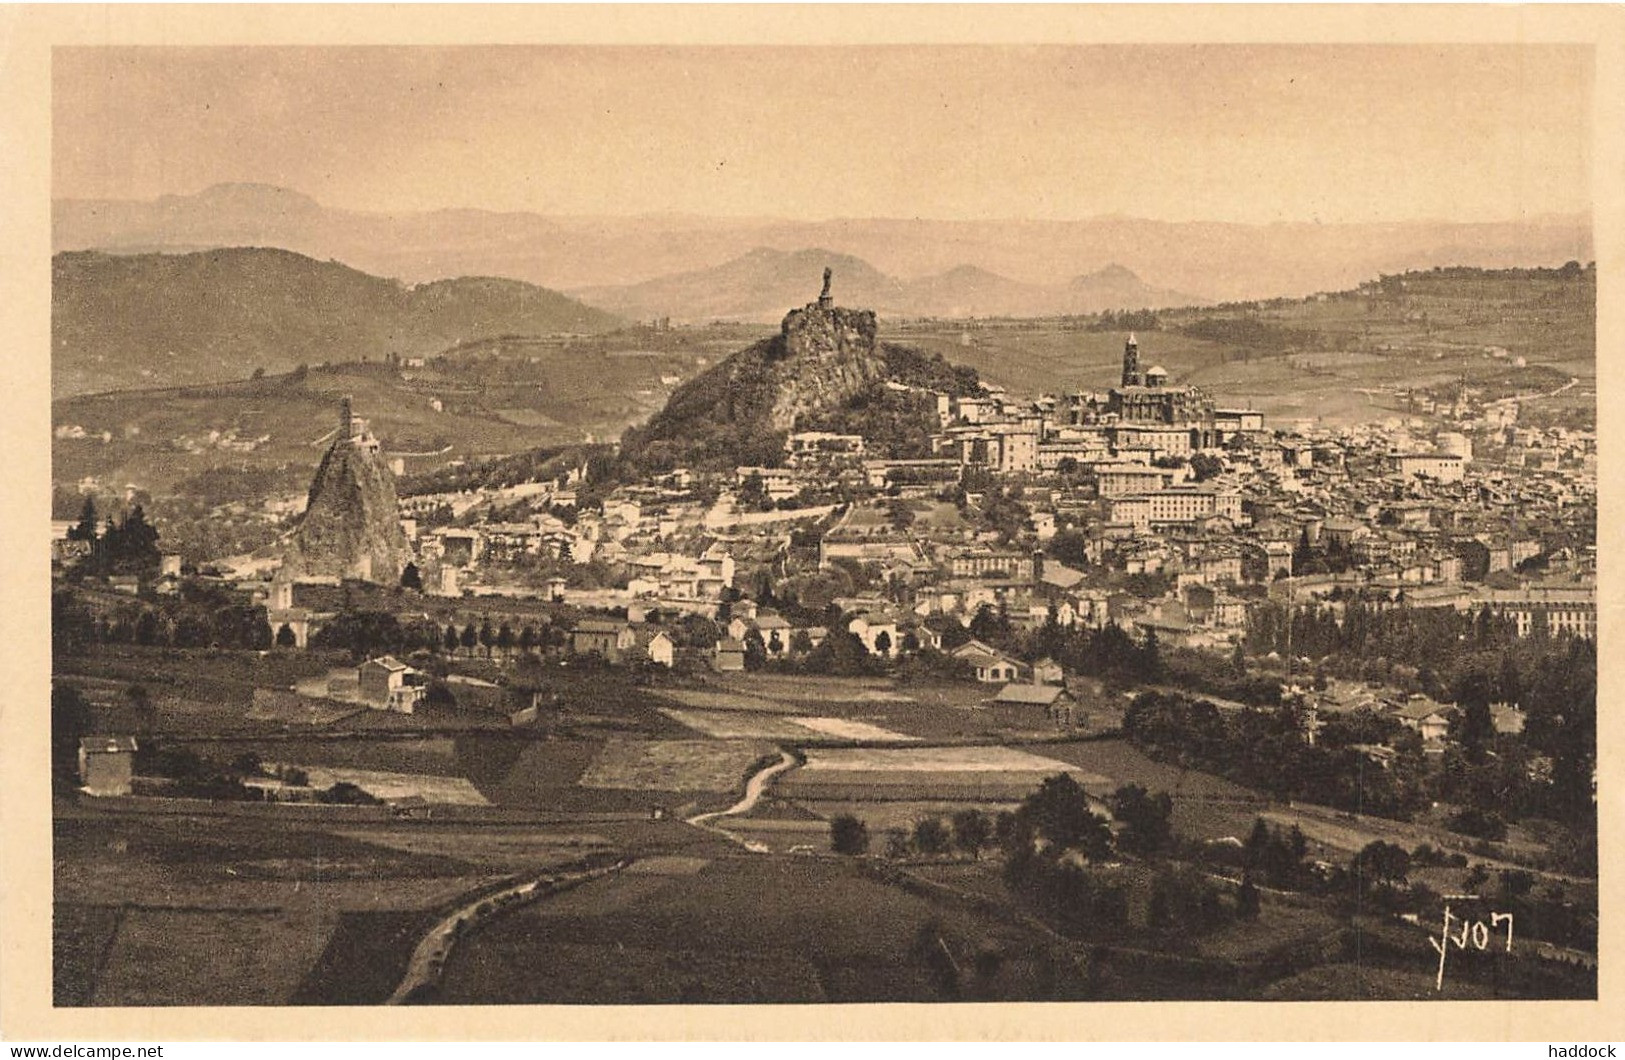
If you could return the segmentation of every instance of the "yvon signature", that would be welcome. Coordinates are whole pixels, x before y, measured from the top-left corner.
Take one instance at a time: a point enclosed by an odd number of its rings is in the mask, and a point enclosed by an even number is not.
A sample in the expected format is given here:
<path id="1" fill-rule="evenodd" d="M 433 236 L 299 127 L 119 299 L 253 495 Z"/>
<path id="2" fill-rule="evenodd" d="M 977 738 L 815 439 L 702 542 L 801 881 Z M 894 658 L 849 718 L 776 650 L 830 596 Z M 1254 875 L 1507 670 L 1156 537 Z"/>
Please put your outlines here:
<path id="1" fill-rule="evenodd" d="M 1471 945 L 1479 951 L 1485 951 L 1504 924 L 1505 934 L 1505 951 L 1511 953 L 1513 945 L 1514 918 L 1512 913 L 1490 912 L 1487 921 L 1481 918 L 1456 917 L 1449 904 L 1451 900 L 1479 900 L 1478 895 L 1445 895 L 1441 935 L 1437 938 L 1429 937 L 1429 941 L 1439 954 L 1435 991 L 1442 990 L 1448 953 L 1452 944 L 1459 950 L 1465 950 Z M 1459 925 L 1459 934 L 1452 934 L 1453 925 Z"/>

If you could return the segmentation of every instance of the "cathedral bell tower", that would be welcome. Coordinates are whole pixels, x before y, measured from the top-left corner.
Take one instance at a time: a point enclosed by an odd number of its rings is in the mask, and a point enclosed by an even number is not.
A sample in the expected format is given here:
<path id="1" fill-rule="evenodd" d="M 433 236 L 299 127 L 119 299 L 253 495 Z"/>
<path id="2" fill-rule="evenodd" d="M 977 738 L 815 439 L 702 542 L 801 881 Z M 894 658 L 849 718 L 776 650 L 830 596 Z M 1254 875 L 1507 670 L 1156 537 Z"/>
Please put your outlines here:
<path id="1" fill-rule="evenodd" d="M 1139 362 L 1137 341 L 1135 335 L 1131 333 L 1124 346 L 1121 386 L 1125 388 L 1141 386 L 1143 382 Z"/>

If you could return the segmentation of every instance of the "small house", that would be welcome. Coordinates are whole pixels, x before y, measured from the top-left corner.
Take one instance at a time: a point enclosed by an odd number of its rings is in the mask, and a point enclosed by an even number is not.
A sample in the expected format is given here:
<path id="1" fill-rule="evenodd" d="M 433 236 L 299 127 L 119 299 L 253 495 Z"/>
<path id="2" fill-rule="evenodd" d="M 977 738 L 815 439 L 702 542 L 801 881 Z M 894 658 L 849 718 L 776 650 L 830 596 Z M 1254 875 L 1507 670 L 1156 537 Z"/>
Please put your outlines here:
<path id="1" fill-rule="evenodd" d="M 645 647 L 646 656 L 650 662 L 659 665 L 669 668 L 673 666 L 675 657 L 675 642 L 666 632 L 660 631 L 650 637 Z"/>
<path id="2" fill-rule="evenodd" d="M 585 620 L 578 623 L 571 631 L 571 653 L 577 655 L 598 654 L 610 662 L 619 662 L 625 653 L 636 644 L 636 634 L 627 622 L 611 620 Z"/>
<path id="3" fill-rule="evenodd" d="M 132 789 L 133 757 L 138 745 L 132 736 L 92 736 L 81 739 L 78 754 L 79 774 L 83 790 L 89 794 L 99 796 L 129 795 Z"/>
<path id="4" fill-rule="evenodd" d="M 424 674 L 389 655 L 363 662 L 357 669 L 358 691 L 360 698 L 375 709 L 383 709 L 410 715 L 425 696 L 426 684 Z"/>
<path id="5" fill-rule="evenodd" d="M 713 668 L 719 672 L 736 672 L 744 670 L 745 649 L 742 642 L 732 637 L 726 637 L 719 640 L 715 647 L 713 657 Z"/>
<path id="6" fill-rule="evenodd" d="M 1424 696 L 1416 696 L 1398 710 L 1397 717 L 1402 723 L 1420 735 L 1425 745 L 1440 745 L 1449 736 L 1450 718 L 1448 710 L 1440 704 Z"/>
<path id="7" fill-rule="evenodd" d="M 1033 707 L 1042 709 L 1046 717 L 1056 725 L 1067 726 L 1073 725 L 1076 701 L 1061 685 L 1028 683 L 1011 683 L 1002 688 L 993 701 L 998 706 Z"/>
<path id="8" fill-rule="evenodd" d="M 977 680 L 984 683 L 1001 684 L 1012 682 L 1019 678 L 1021 667 L 1020 662 L 980 641 L 974 639 L 954 649 L 950 654 L 968 662 L 975 672 Z"/>

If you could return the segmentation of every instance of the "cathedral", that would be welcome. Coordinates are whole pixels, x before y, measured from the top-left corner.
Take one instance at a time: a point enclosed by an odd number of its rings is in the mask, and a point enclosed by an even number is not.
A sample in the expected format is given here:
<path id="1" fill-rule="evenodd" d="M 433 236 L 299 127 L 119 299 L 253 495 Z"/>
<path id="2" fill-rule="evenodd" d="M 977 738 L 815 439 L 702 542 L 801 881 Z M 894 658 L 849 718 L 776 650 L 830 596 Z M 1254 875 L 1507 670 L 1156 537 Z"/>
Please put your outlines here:
<path id="1" fill-rule="evenodd" d="M 1169 387 L 1167 370 L 1159 366 L 1141 370 L 1138 341 L 1131 333 L 1124 346 L 1120 384 L 1104 394 L 1073 395 L 1071 420 L 1075 424 L 1109 424 L 1187 429 L 1191 432 L 1191 447 L 1200 449 L 1213 445 L 1215 437 L 1215 403 L 1199 386 Z"/>

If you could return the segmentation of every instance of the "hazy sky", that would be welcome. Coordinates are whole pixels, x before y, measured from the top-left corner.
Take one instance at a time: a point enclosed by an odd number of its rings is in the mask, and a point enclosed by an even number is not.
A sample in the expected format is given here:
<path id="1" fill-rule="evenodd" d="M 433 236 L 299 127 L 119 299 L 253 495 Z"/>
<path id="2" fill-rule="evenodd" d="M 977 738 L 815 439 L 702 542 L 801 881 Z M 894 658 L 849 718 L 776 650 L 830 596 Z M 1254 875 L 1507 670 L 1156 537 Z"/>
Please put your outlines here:
<path id="1" fill-rule="evenodd" d="M 1592 52 L 1568 46 L 1110 46 L 1070 47 L 634 48 L 607 47 L 353 48 L 58 48 L 54 55 L 54 196 L 148 198 L 234 180 L 294 187 L 330 206 L 381 211 L 466 207 L 582 215 L 665 213 L 782 217 L 1079 218 L 1112 213 L 1168 220 L 1494 220 L 1590 210 Z"/>

